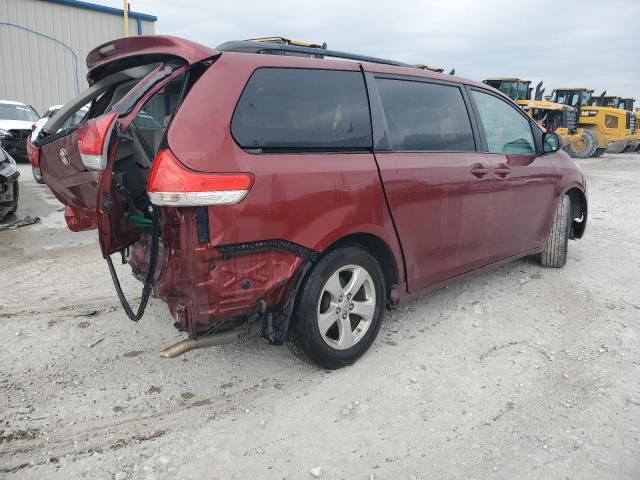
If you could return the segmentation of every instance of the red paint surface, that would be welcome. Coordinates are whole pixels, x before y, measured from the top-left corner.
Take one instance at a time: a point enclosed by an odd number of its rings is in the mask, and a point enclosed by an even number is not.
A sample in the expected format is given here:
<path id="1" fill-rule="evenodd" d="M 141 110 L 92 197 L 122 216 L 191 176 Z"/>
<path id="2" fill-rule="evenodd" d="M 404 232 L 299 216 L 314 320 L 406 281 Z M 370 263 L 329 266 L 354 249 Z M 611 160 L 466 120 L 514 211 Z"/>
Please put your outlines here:
<path id="1" fill-rule="evenodd" d="M 87 77 L 97 79 L 96 70 L 109 71 L 108 66 L 117 62 L 137 57 L 146 57 L 159 56 L 166 57 L 171 56 L 185 60 L 189 65 L 217 55 L 217 51 L 203 45 L 180 38 L 169 36 L 154 35 L 152 36 L 138 36 L 119 38 L 101 45 L 89 52 L 86 62 L 89 73 Z M 100 49 L 111 44 L 116 49 L 107 55 L 100 54 Z"/>

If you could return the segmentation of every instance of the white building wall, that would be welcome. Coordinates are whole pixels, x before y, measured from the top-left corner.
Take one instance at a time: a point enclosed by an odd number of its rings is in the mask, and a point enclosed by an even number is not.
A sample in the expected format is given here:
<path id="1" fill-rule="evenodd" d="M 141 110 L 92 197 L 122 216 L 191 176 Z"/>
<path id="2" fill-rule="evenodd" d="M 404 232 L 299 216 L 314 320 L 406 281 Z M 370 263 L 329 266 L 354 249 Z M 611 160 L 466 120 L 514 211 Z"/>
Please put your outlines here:
<path id="1" fill-rule="evenodd" d="M 21 101 L 31 105 L 41 114 L 51 105 L 62 104 L 87 87 L 86 76 L 86 54 L 98 45 L 123 35 L 123 18 L 112 14 L 58 4 L 44 0 L 0 0 L 0 99 Z M 154 22 L 142 20 L 142 30 L 144 34 L 155 34 Z M 129 29 L 131 35 L 137 34 L 137 23 L 135 18 L 130 18 Z"/>

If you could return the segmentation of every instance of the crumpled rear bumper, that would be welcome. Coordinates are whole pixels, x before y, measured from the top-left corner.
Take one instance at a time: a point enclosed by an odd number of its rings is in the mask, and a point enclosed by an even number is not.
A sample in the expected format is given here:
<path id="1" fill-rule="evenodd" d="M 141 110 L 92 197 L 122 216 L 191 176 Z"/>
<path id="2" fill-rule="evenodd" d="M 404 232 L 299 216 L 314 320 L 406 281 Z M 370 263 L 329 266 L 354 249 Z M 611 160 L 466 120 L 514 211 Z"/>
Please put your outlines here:
<path id="1" fill-rule="evenodd" d="M 313 253 L 302 247 L 280 240 L 256 242 L 237 245 L 213 246 L 207 241 L 201 242 L 198 237 L 195 208 L 164 209 L 163 231 L 155 282 L 153 290 L 155 296 L 163 299 L 168 305 L 178 329 L 194 335 L 229 319 L 268 311 L 277 312 L 286 302 L 296 283 L 298 270 Z M 132 246 L 129 261 L 135 277 L 142 280 L 146 274 L 149 262 L 150 238 L 145 234 L 140 241 Z"/>

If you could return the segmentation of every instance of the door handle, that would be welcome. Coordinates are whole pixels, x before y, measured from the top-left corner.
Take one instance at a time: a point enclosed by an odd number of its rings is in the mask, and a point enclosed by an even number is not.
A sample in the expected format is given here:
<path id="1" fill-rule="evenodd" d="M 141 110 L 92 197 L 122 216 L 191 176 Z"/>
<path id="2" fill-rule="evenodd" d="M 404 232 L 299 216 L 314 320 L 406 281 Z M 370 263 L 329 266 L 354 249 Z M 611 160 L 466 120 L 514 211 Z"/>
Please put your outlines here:
<path id="1" fill-rule="evenodd" d="M 504 178 L 508 176 L 511 172 L 511 168 L 504 164 L 500 164 L 495 168 L 494 169 L 494 174 L 502 178 Z"/>
<path id="2" fill-rule="evenodd" d="M 473 175 L 478 178 L 481 178 L 489 173 L 489 170 L 486 165 L 485 165 L 478 163 L 474 163 L 471 169 L 472 176 Z"/>

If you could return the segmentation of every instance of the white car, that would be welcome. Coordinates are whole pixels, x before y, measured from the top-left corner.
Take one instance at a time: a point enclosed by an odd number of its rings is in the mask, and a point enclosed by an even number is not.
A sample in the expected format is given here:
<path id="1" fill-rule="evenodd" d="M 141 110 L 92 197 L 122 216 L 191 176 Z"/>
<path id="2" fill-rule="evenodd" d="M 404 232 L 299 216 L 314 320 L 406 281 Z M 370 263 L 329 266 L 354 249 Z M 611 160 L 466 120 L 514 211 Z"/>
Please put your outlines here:
<path id="1" fill-rule="evenodd" d="M 29 105 L 20 102 L 4 100 L 0 100 L 0 146 L 12 156 L 23 159 L 27 159 L 26 142 L 32 131 L 32 127 L 39 117 L 38 113 Z"/>
<path id="2" fill-rule="evenodd" d="M 63 107 L 63 105 L 55 105 L 50 107 L 44 115 L 35 123 L 32 135 L 31 136 L 32 141 L 38 137 L 42 129 L 49 119 Z M 68 119 L 60 130 L 66 129 L 79 123 L 84 117 L 88 111 L 90 105 L 88 104 L 81 108 Z"/>

